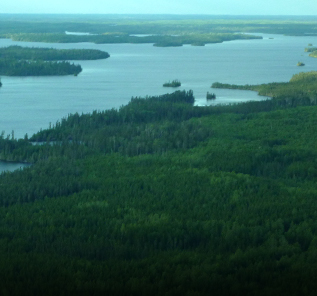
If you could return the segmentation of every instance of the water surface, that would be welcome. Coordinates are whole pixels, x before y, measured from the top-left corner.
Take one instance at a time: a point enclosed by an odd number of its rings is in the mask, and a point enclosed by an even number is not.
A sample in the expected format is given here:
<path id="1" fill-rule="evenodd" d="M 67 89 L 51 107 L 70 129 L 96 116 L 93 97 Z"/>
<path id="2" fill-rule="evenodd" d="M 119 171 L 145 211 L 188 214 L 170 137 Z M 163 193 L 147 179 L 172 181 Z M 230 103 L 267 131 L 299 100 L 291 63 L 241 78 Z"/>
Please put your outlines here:
<path id="1" fill-rule="evenodd" d="M 30 136 L 42 128 L 47 128 L 50 122 L 54 124 L 58 120 L 74 112 L 84 113 L 111 108 L 117 108 L 129 102 L 132 96 L 160 95 L 175 90 L 162 87 L 163 83 L 177 78 L 183 83 L 179 89 L 193 89 L 197 105 L 201 105 L 263 99 L 254 92 L 232 90 L 210 89 L 211 84 L 216 81 L 225 83 L 242 84 L 252 84 L 289 81 L 293 74 L 303 71 L 317 70 L 317 59 L 311 58 L 303 50 L 310 43 L 317 45 L 317 37 L 294 37 L 277 35 L 261 34 L 265 39 L 247 40 L 239 40 L 214 44 L 209 44 L 203 47 L 190 46 L 176 47 L 155 47 L 150 44 L 94 44 L 90 43 L 58 44 L 23 42 L 16 42 L 6 39 L 0 39 L 0 46 L 18 45 L 33 47 L 49 47 L 65 49 L 72 48 L 90 48 L 103 50 L 110 53 L 110 58 L 104 60 L 90 61 L 74 61 L 82 65 L 84 71 L 76 77 L 72 76 L 38 77 L 2 77 L 3 86 L 0 90 L 0 133 L 3 129 L 9 135 L 13 129 L 16 137 L 22 138 L 26 133 Z M 206 102 L 206 95 L 207 91 L 216 93 L 217 97 L 215 101 Z M 298 60 L 303 62 L 307 65 L 301 68 L 296 66 Z"/>

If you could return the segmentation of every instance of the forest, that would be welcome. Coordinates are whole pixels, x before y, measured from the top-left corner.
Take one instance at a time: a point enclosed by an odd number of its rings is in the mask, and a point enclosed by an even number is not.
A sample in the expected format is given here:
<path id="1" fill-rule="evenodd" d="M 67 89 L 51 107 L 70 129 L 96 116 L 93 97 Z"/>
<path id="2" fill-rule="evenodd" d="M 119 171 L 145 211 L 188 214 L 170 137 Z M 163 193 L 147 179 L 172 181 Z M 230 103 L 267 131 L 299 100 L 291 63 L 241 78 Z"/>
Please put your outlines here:
<path id="1" fill-rule="evenodd" d="M 226 105 L 196 106 L 194 93 L 190 90 L 157 96 L 133 97 L 128 104 L 117 109 L 97 110 L 87 114 L 71 113 L 34 134 L 17 139 L 13 134 L 0 133 L 0 160 L 29 163 L 25 169 L 0 173 L 0 294 L 5 296 L 64 295 L 156 296 L 165 295 L 198 296 L 202 295 L 233 296 L 314 296 L 317 289 L 317 222 L 316 218 L 317 138 L 315 134 L 317 122 L 317 71 L 295 74 L 289 82 L 254 85 L 236 85 L 214 82 L 211 87 L 251 90 L 272 98 L 267 100 Z M 162 47 L 188 44 L 200 46 L 210 43 L 255 37 L 258 32 L 301 36 L 316 35 L 317 17 L 238 17 L 178 16 L 128 16 L 121 18 L 114 15 L 83 16 L 57 15 L 0 15 L 0 37 L 23 41 L 52 42 L 147 43 Z M 0 75 L 78 75 L 82 66 L 72 64 L 66 60 L 109 58 L 108 52 L 61 50 L 12 46 L 0 49 Z M 69 35 L 64 32 L 88 32 L 95 35 Z M 310 54 L 315 55 L 314 46 L 308 46 Z M 148 35 L 139 38 L 135 34 Z"/>
<path id="2" fill-rule="evenodd" d="M 9 46 L 0 48 L 0 58 L 5 59 L 30 60 L 60 61 L 65 60 L 92 60 L 105 59 L 111 57 L 108 53 L 100 50 L 92 49 L 60 49 L 48 48 L 30 47 L 30 48 L 18 46 Z"/>
<path id="3" fill-rule="evenodd" d="M 316 86 L 316 72 L 296 74 L 288 83 L 268 84 L 254 87 L 272 95 L 272 99 L 238 104 L 198 107 L 193 105 L 195 99 L 192 91 L 177 91 L 171 94 L 143 98 L 133 97 L 129 104 L 118 109 L 95 111 L 90 114 L 71 114 L 32 136 L 25 135 L 24 139 L 15 139 L 14 134 L 0 137 L 0 158 L 6 160 L 31 162 L 31 167 L 0 175 L 0 277 L 0 287 L 3 295 L 214 295 L 314 295 L 317 288 L 315 259 L 317 255 L 316 193 L 317 161 L 315 127 L 317 123 L 317 103 L 311 96 Z M 287 91 L 287 85 L 292 91 L 292 98 Z"/>
<path id="4" fill-rule="evenodd" d="M 88 49 L 69 49 L 65 50 L 61 49 L 43 48 L 30 48 L 18 46 L 10 46 L 6 47 L 0 48 L 0 75 L 13 76 L 39 76 L 62 75 L 78 75 L 82 70 L 81 66 L 67 61 L 65 60 L 89 60 L 104 59 L 110 57 L 109 53 L 98 50 Z"/>
<path id="5" fill-rule="evenodd" d="M 78 75 L 82 70 L 81 65 L 76 65 L 72 63 L 63 61 L 61 62 L 54 62 L 37 60 L 37 61 L 18 60 L 10 59 L 0 59 L 0 75 L 13 76 L 41 76 L 64 75 Z"/>
<path id="6" fill-rule="evenodd" d="M 228 16 L 205 16 L 153 15 L 149 16 L 143 15 L 127 15 L 123 17 L 112 15 L 50 15 L 44 17 L 40 15 L 10 15 L 0 14 L 0 38 L 7 38 L 18 41 L 57 43 L 67 43 L 90 42 L 100 44 L 125 43 L 141 44 L 148 43 L 160 47 L 177 47 L 185 45 L 202 46 L 213 43 L 220 43 L 225 41 L 262 38 L 256 33 L 282 34 L 296 36 L 316 36 L 317 32 L 316 28 L 317 18 L 313 16 L 300 17 L 292 16 L 277 17 L 271 16 L 246 17 Z M 67 34 L 65 32 L 86 33 L 82 35 Z"/>
<path id="7" fill-rule="evenodd" d="M 181 46 L 185 44 L 189 44 L 203 46 L 209 43 L 220 43 L 225 41 L 249 39 L 262 39 L 259 36 L 247 34 L 225 33 L 199 33 L 191 32 L 178 35 L 163 34 L 161 35 L 151 34 L 141 37 L 135 36 L 120 32 L 106 32 L 101 34 L 87 35 L 74 35 L 63 33 L 29 33 L 7 34 L 2 37 L 13 39 L 11 40 L 16 41 L 38 42 L 57 43 L 69 43 L 90 42 L 98 44 L 127 43 L 142 44 L 149 43 L 153 43 L 154 46 L 161 47 L 174 47 Z"/>
<path id="8" fill-rule="evenodd" d="M 115 33 L 128 34 L 126 35 L 137 34 L 174 35 L 189 33 L 231 33 L 242 32 L 280 34 L 299 36 L 316 35 L 316 28 L 317 20 L 316 16 L 234 16 L 200 15 L 179 15 L 175 14 L 163 15 L 91 15 L 32 15 L 10 14 L 0 14 L 0 35 L 26 33 L 51 33 L 64 34 L 65 31 L 72 32 L 85 32 L 93 34 Z"/>
<path id="9" fill-rule="evenodd" d="M 154 15 L 149 16 L 135 15 L 127 15 L 123 17 L 112 15 L 100 15 L 96 16 L 88 15 L 70 15 L 28 16 L 0 14 L 0 37 L 19 41 L 61 43 L 94 42 L 98 44 L 103 43 L 107 44 L 112 43 L 149 43 L 160 47 L 181 46 L 187 44 L 199 46 L 233 40 L 248 39 L 258 39 L 257 32 L 298 36 L 316 36 L 317 17 L 311 16 L 302 17 L 290 16 L 279 17 L 269 16 L 256 17 L 204 16 Z M 89 33 L 89 35 L 76 35 L 66 34 L 66 32 L 82 32 Z M 142 37 L 136 36 L 141 34 Z"/>
<path id="10" fill-rule="evenodd" d="M 293 105 L 304 104 L 316 104 L 317 100 L 317 71 L 312 71 L 310 72 L 302 72 L 298 74 L 294 75 L 288 83 L 273 83 L 257 85 L 242 85 L 224 84 L 216 82 L 211 85 L 212 88 L 220 88 L 235 89 L 250 90 L 257 91 L 259 95 L 272 97 L 281 103 Z"/>

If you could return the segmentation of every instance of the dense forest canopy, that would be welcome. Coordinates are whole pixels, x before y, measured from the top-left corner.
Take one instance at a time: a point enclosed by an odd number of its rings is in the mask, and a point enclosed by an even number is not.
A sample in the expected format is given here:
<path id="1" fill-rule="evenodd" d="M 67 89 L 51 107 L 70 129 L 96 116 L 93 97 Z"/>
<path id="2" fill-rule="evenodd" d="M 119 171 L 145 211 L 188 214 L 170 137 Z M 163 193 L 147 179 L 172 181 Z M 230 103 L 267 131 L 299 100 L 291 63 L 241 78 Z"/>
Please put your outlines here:
<path id="1" fill-rule="evenodd" d="M 13 76 L 37 76 L 60 75 L 78 75 L 82 70 L 81 65 L 76 65 L 65 60 L 89 60 L 104 59 L 110 57 L 109 53 L 98 50 L 88 49 L 66 49 L 38 48 L 30 48 L 18 46 L 11 46 L 0 48 L 0 75 Z"/>
<path id="2" fill-rule="evenodd" d="M 181 91 L 157 97 L 133 98 L 129 104 L 117 110 L 96 111 L 90 114 L 73 114 L 29 138 L 15 140 L 14 135 L 0 138 L 1 159 L 33 162 L 31 167 L 12 173 L 3 173 L 0 177 L 1 224 L 0 261 L 1 289 L 8 295 L 50 295 L 75 293 L 79 295 L 284 295 L 311 295 L 316 291 L 315 264 L 317 233 L 316 214 L 317 172 L 316 138 L 312 134 L 316 125 L 317 109 L 314 102 L 294 96 L 293 104 L 281 96 L 286 85 L 297 84 L 307 96 L 315 83 L 315 73 L 295 75 L 288 84 L 277 84 L 271 91 L 274 99 L 223 106 L 193 107 L 194 97 L 192 92 Z"/>
<path id="3" fill-rule="evenodd" d="M 210 43 L 216 43 L 233 40 L 261 38 L 255 33 L 283 34 L 297 36 L 317 36 L 317 31 L 316 27 L 317 21 L 316 17 L 251 17 L 205 16 L 192 16 L 182 17 L 175 15 L 156 16 L 128 15 L 124 16 L 106 15 L 93 16 L 59 15 L 49 15 L 45 17 L 38 15 L 25 16 L 0 14 L 0 37 L 7 38 L 17 41 L 68 43 L 82 42 L 107 43 L 152 43 L 157 46 L 181 46 L 185 44 L 200 46 Z M 65 31 L 91 33 L 88 35 L 68 35 Z M 140 38 L 135 34 L 144 34 L 148 36 Z"/>
<path id="4" fill-rule="evenodd" d="M 172 34 L 150 34 L 141 38 L 137 36 L 130 35 L 126 33 L 118 32 L 106 32 L 101 34 L 87 35 L 74 35 L 62 33 L 29 33 L 9 34 L 2 36 L 6 38 L 10 38 L 15 41 L 17 41 L 59 43 L 69 43 L 90 42 L 100 44 L 123 43 L 133 43 L 138 44 L 151 43 L 155 46 L 165 47 L 174 46 L 181 46 L 185 44 L 199 45 L 202 46 L 208 43 L 220 43 L 226 41 L 245 39 L 260 39 L 263 37 L 247 34 L 225 33 L 197 33 L 193 32 L 183 33 L 179 35 Z"/>
<path id="5" fill-rule="evenodd" d="M 117 109 L 94 111 L 89 114 L 71 114 L 35 134 L 17 140 L 14 135 L 0 134 L 0 160 L 28 162 L 32 165 L 24 169 L 0 174 L 0 290 L 2 295 L 32 296 L 37 295 L 117 295 L 124 296 L 173 295 L 192 296 L 205 295 L 230 296 L 315 295 L 317 289 L 316 274 L 317 239 L 316 204 L 317 186 L 317 139 L 315 135 L 317 120 L 317 71 L 295 74 L 289 82 L 257 85 L 235 85 L 214 83 L 212 87 L 254 90 L 272 98 L 267 100 L 228 105 L 195 107 L 193 91 L 179 91 L 161 96 L 135 97 L 128 104 Z M 138 19 L 97 16 L 34 16 L 0 15 L 0 31 L 2 36 L 27 40 L 67 42 L 89 37 L 112 43 L 111 38 L 127 42 L 132 34 L 168 34 L 165 38 L 149 37 L 160 46 L 189 44 L 204 45 L 217 36 L 219 43 L 225 36 L 237 38 L 234 32 L 261 32 L 299 35 L 316 33 L 316 21 L 315 17 L 283 19 L 239 18 L 235 20 L 223 17 L 197 19 L 188 17 L 180 21 L 176 16 L 155 17 L 152 21 L 141 15 Z M 77 56 L 82 53 L 13 47 L 0 50 L 3 54 L 8 50 L 14 57 L 2 59 L 0 69 L 19 71 L 34 67 L 67 66 L 68 62 L 52 59 L 62 56 Z M 74 36 L 65 34 L 65 30 L 95 33 L 99 36 Z M 32 60 L 35 53 L 47 57 L 42 60 Z M 98 54 L 90 51 L 88 55 Z"/>
<path id="6" fill-rule="evenodd" d="M 0 34 L 29 33 L 65 33 L 65 31 L 74 32 L 87 32 L 95 34 L 102 34 L 106 32 L 121 32 L 127 34 L 177 34 L 186 32 L 205 33 L 216 33 L 257 32 L 296 35 L 305 35 L 309 34 L 316 35 L 316 28 L 317 20 L 316 16 L 248 16 L 186 15 L 90 15 L 42 15 L 0 14 Z"/>
<path id="7" fill-rule="evenodd" d="M 258 85 L 239 85 L 225 84 L 216 82 L 211 85 L 212 88 L 222 88 L 233 89 L 252 90 L 257 91 L 260 95 L 273 97 L 279 101 L 284 102 L 291 105 L 306 104 L 317 104 L 317 71 L 312 71 L 310 72 L 302 72 L 293 76 L 289 83 L 273 83 Z"/>
<path id="8" fill-rule="evenodd" d="M 9 46 L 0 48 L 0 59 L 35 60 L 53 61 L 72 60 L 90 60 L 105 59 L 111 56 L 108 53 L 100 50 L 92 49 L 60 49 L 48 48 L 30 47 L 30 48 L 18 46 Z"/>

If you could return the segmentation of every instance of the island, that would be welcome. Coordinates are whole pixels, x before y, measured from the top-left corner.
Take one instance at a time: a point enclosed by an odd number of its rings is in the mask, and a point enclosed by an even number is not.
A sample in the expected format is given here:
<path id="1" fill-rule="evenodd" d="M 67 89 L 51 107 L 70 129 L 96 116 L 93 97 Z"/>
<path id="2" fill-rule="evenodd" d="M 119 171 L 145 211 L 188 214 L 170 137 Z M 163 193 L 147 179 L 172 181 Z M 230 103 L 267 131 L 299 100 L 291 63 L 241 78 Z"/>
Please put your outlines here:
<path id="1" fill-rule="evenodd" d="M 311 57 L 317 58 L 317 50 L 314 51 L 308 55 Z"/>
<path id="2" fill-rule="evenodd" d="M 298 62 L 297 65 L 298 66 L 304 66 L 306 65 L 302 62 Z"/>
<path id="3" fill-rule="evenodd" d="M 120 43 L 143 44 L 152 44 L 157 47 L 180 47 L 186 44 L 200 44 L 198 45 L 217 43 L 221 43 L 225 41 L 238 40 L 242 40 L 263 39 L 259 36 L 246 34 L 210 32 L 207 33 L 193 32 L 191 27 L 188 33 L 182 30 L 175 32 L 173 27 L 172 35 L 170 31 L 171 29 L 167 31 L 165 27 L 162 28 L 158 25 L 155 27 L 148 28 L 152 30 L 159 30 L 162 34 L 156 34 L 149 31 L 149 35 L 141 37 L 135 36 L 135 32 L 129 32 L 133 34 L 128 34 L 124 32 L 105 32 L 93 35 L 68 35 L 64 33 L 39 33 L 28 33 L 30 32 L 5 34 L 1 36 L 17 41 L 37 42 L 56 43 L 73 43 L 90 42 L 98 44 L 111 44 Z M 144 30 L 144 28 L 135 28 L 138 29 Z M 109 26 L 106 30 L 110 30 Z M 126 28 L 122 28 L 122 30 L 126 30 Z"/>
<path id="4" fill-rule="evenodd" d="M 309 56 L 312 57 L 317 58 L 317 47 L 312 47 L 312 44 L 309 44 L 310 47 L 306 47 L 305 50 L 305 52 L 309 52 L 310 53 Z"/>
<path id="5" fill-rule="evenodd" d="M 67 50 L 63 49 L 62 50 L 50 48 L 29 48 L 18 46 L 10 46 L 8 47 L 0 48 L 0 75 L 13 76 L 41 76 L 64 75 L 72 75 L 77 76 L 82 71 L 82 67 L 66 60 L 89 60 L 104 59 L 110 57 L 109 53 L 98 50 L 86 49 L 71 49 Z"/>
<path id="6" fill-rule="evenodd" d="M 306 47 L 305 50 L 305 52 L 313 52 L 317 50 L 317 47 Z"/>
<path id="7" fill-rule="evenodd" d="M 211 93 L 207 92 L 206 97 L 207 100 L 215 100 L 216 98 L 216 94 L 215 93 Z"/>
<path id="8" fill-rule="evenodd" d="M 181 82 L 180 81 L 176 79 L 176 80 L 171 81 L 173 82 L 167 82 L 163 84 L 163 87 L 179 87 L 181 86 Z"/>

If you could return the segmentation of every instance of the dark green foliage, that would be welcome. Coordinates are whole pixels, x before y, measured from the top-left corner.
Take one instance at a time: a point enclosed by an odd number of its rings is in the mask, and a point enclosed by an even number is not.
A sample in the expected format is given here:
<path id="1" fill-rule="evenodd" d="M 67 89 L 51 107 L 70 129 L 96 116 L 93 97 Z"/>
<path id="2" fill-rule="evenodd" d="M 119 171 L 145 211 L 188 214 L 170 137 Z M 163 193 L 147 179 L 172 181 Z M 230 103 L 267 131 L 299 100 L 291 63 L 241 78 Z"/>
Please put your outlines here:
<path id="1" fill-rule="evenodd" d="M 15 41 L 41 42 L 56 43 L 68 43 L 91 42 L 98 44 L 125 43 L 133 43 L 138 44 L 151 43 L 155 46 L 162 47 L 176 47 L 181 46 L 184 44 L 191 44 L 197 42 L 205 44 L 210 43 L 220 43 L 225 41 L 245 39 L 261 39 L 262 37 L 251 35 L 224 33 L 210 33 L 206 34 L 194 33 L 183 33 L 179 35 L 151 35 L 143 37 L 131 36 L 127 34 L 119 33 L 107 33 L 106 34 L 90 35 L 70 35 L 59 33 L 24 33 L 8 35 L 8 37 Z"/>
<path id="2" fill-rule="evenodd" d="M 206 97 L 207 100 L 212 100 L 216 99 L 216 94 L 215 93 L 211 93 L 207 92 Z"/>
<path id="3" fill-rule="evenodd" d="M 304 72 L 294 75 L 291 79 L 289 83 L 273 83 L 258 85 L 236 85 L 224 84 L 217 82 L 212 84 L 212 88 L 223 88 L 236 89 L 251 90 L 258 91 L 259 95 L 265 96 L 269 96 L 274 98 L 273 102 L 274 102 L 280 105 L 289 105 L 293 106 L 302 105 L 317 104 L 317 71 L 312 71 L 310 72 Z"/>
<path id="4" fill-rule="evenodd" d="M 37 48 L 35 47 L 29 48 L 18 46 L 11 46 L 7 47 L 0 48 L 0 59 L 9 59 L 34 61 L 38 60 L 51 61 L 74 60 L 89 60 L 104 59 L 110 56 L 107 52 L 91 49 L 71 49 L 71 50 L 47 48 Z"/>
<path id="5" fill-rule="evenodd" d="M 57 33 L 62 34 L 66 31 L 75 32 L 89 32 L 95 34 L 102 34 L 106 32 L 115 34 L 119 32 L 126 35 L 137 34 L 175 35 L 185 33 L 198 33 L 203 34 L 214 33 L 259 32 L 275 34 L 300 35 L 316 35 L 316 25 L 317 21 L 315 16 L 247 16 L 226 16 L 204 15 L 131 15 L 50 15 L 16 15 L 2 14 L 1 19 L 0 34 L 37 33 Z"/>
<path id="6" fill-rule="evenodd" d="M 75 65 L 65 61 L 59 62 L 35 61 L 18 60 L 10 59 L 0 59 L 0 75 L 13 76 L 40 76 L 63 75 L 69 75 L 73 74 L 75 75 L 79 74 L 82 70 L 81 65 Z"/>
<path id="7" fill-rule="evenodd" d="M 317 160 L 315 129 L 317 122 L 317 105 L 302 99 L 314 88 L 316 74 L 312 73 L 294 75 L 290 83 L 260 86 L 281 96 L 271 100 L 224 106 L 202 107 L 193 106 L 194 99 L 192 91 L 181 91 L 157 97 L 133 98 L 128 105 L 115 110 L 69 115 L 51 128 L 35 134 L 31 141 L 45 141 L 32 146 L 27 138 L 18 140 L 11 136 L 0 138 L 1 158 L 13 160 L 31 160 L 35 163 L 27 169 L 0 174 L 0 288 L 3 295 L 223 295 L 229 296 L 314 295 L 317 288 L 316 280 L 317 212 L 316 196 Z M 303 94 L 289 104 L 281 97 L 287 86 L 299 92 L 301 84 Z"/>
<path id="8" fill-rule="evenodd" d="M 175 81 L 174 79 L 171 83 L 170 81 L 163 84 L 163 87 L 177 87 L 181 86 L 181 82 L 180 81 L 176 79 Z"/>
<path id="9" fill-rule="evenodd" d="M 79 50 L 61 50 L 45 48 L 25 48 L 18 46 L 9 46 L 11 47 L 0 48 L 0 75 L 15 76 L 37 76 L 60 75 L 78 75 L 82 70 L 81 65 L 75 65 L 65 61 L 66 60 L 84 60 L 109 58 L 109 54 L 98 50 L 91 50 L 87 49 Z"/>

